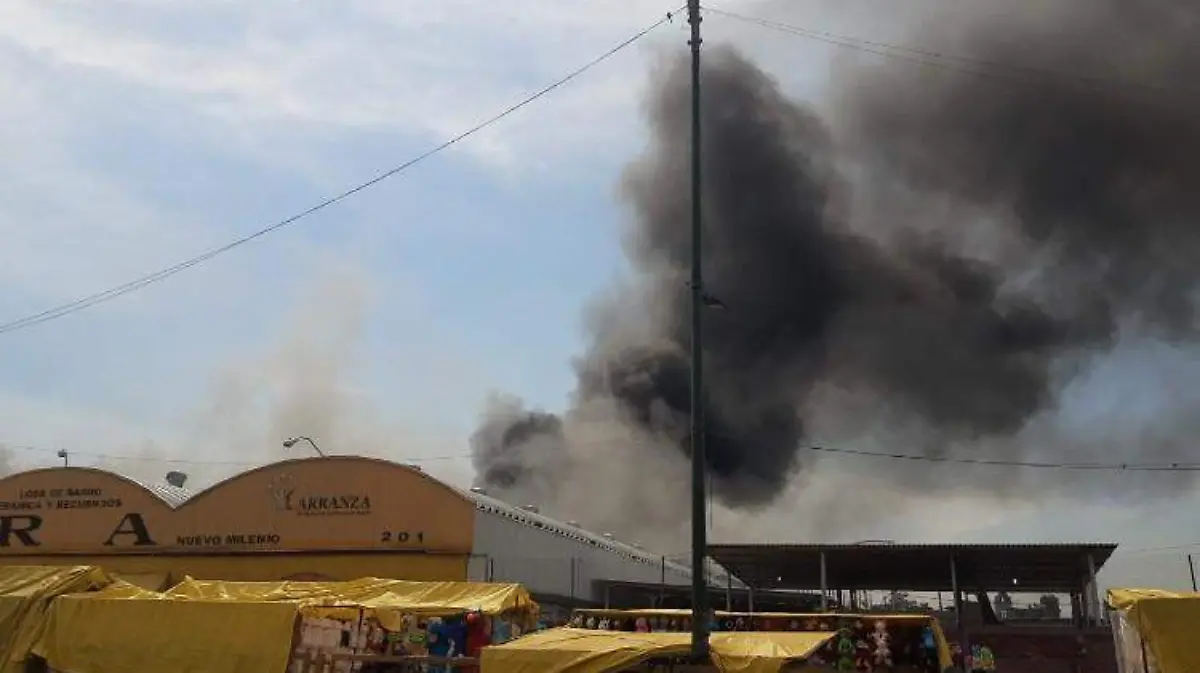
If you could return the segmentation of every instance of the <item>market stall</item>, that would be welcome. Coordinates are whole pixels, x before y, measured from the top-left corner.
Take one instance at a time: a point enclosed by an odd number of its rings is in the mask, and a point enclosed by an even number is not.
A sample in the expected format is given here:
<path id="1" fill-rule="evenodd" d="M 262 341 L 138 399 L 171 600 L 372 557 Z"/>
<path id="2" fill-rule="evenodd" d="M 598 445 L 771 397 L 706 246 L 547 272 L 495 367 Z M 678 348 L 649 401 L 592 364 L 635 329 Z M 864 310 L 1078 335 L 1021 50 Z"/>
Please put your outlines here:
<path id="1" fill-rule="evenodd" d="M 0 566 L 0 644 L 0 672 L 11 673 L 25 670 L 25 663 L 36 640 L 45 614 L 54 598 L 64 594 L 94 590 L 112 584 L 112 578 L 99 568 L 88 566 L 63 567 L 47 566 Z"/>
<path id="2" fill-rule="evenodd" d="M 785 633 L 833 633 L 837 636 L 829 638 L 810 659 L 810 667 L 844 670 L 888 670 L 938 673 L 952 666 L 950 649 L 938 621 L 927 615 L 743 613 L 717 611 L 710 626 L 714 635 L 729 632 Z M 691 628 L 691 612 L 687 610 L 576 610 L 568 625 L 581 629 L 590 630 L 668 634 L 689 632 Z"/>
<path id="3" fill-rule="evenodd" d="M 690 646 L 690 635 L 682 633 L 647 633 L 578 629 L 569 627 L 540 632 L 507 644 L 483 649 L 482 673 L 605 673 L 637 670 L 644 665 L 659 664 L 675 667 L 677 662 L 687 657 Z M 718 633 L 711 636 L 711 665 L 694 667 L 698 671 L 718 671 L 722 673 L 777 673 L 787 666 L 805 661 L 827 641 L 834 637 L 834 633 L 800 632 L 762 632 L 758 633 Z"/>
<path id="4" fill-rule="evenodd" d="M 537 606 L 520 585 L 453 582 L 422 583 L 367 578 L 348 582 L 288 582 L 254 583 L 187 580 L 161 594 L 125 583 L 94 594 L 66 597 L 53 604 L 43 634 L 34 650 L 52 669 L 83 673 L 132 673 L 148 670 L 228 671 L 316 671 L 339 673 L 390 665 L 437 662 L 458 670 L 478 665 L 474 658 L 485 645 L 505 642 L 531 628 L 537 617 Z"/>
<path id="5" fill-rule="evenodd" d="M 1200 670 L 1200 650 L 1195 643 L 1195 634 L 1200 628 L 1200 594 L 1141 589 L 1109 589 L 1105 601 L 1114 611 L 1112 626 L 1119 673 L 1193 673 Z"/>

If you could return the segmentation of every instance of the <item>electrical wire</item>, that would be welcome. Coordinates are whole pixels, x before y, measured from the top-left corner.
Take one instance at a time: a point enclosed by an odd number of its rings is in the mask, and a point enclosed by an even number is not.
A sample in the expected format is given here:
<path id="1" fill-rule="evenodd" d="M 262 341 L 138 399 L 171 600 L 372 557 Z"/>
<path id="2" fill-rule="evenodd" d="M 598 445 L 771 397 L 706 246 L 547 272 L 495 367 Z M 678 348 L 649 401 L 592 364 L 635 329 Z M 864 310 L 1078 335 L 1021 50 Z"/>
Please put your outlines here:
<path id="1" fill-rule="evenodd" d="M 863 458 L 944 464 L 1048 470 L 1083 471 L 1187 473 L 1200 471 L 1200 463 L 1081 463 L 961 457 L 873 451 L 823 446 L 809 446 L 802 449 L 816 453 L 851 456 Z M 230 461 L 162 458 L 150 456 L 118 455 L 94 452 L 67 450 L 68 455 L 93 458 L 102 460 L 155 462 L 168 464 L 254 466 L 261 465 L 263 461 Z M 470 452 L 407 458 L 389 458 L 398 462 L 427 462 L 465 460 L 474 457 Z M 61 449 L 17 444 L 0 443 L 0 449 L 46 452 L 56 452 Z M 609 442 L 584 442 L 582 445 L 601 445 Z M 712 493 L 712 476 L 709 474 L 709 493 Z M 711 499 L 707 504 L 711 516 Z"/>
<path id="2" fill-rule="evenodd" d="M 31 315 L 0 324 L 0 335 L 63 317 L 136 291 L 198 265 L 293 224 L 315 213 L 349 198 L 394 176 L 484 130 L 550 93 L 571 82 L 646 36 L 664 24 L 672 21 L 677 11 L 672 12 L 562 77 L 491 117 L 432 148 L 406 161 L 315 205 L 264 228 L 191 258 L 134 280 Z"/>
<path id="3" fill-rule="evenodd" d="M 1125 89 L 1177 96 L 1182 92 L 1198 93 L 1184 87 L 1170 86 L 1069 73 L 1042 68 L 1012 64 L 881 42 L 810 29 L 790 24 L 716 8 L 706 5 L 702 9 L 710 14 L 838 46 L 905 61 L 919 65 L 940 68 L 975 76 L 1002 80 L 1010 82 L 1023 80 L 1025 84 L 1052 81 L 1074 84 L 1085 88 L 1111 92 L 1115 89 Z M 945 61 L 950 61 L 998 70 L 994 71 L 958 66 Z"/>
<path id="4" fill-rule="evenodd" d="M 977 458 L 865 451 L 855 449 L 812 446 L 808 449 L 815 452 L 907 461 L 983 466 L 1065 470 L 1069 471 L 1162 472 L 1189 472 L 1200 471 L 1200 464 L 1192 463 L 1167 463 L 1163 464 L 1141 463 L 1074 463 Z"/>

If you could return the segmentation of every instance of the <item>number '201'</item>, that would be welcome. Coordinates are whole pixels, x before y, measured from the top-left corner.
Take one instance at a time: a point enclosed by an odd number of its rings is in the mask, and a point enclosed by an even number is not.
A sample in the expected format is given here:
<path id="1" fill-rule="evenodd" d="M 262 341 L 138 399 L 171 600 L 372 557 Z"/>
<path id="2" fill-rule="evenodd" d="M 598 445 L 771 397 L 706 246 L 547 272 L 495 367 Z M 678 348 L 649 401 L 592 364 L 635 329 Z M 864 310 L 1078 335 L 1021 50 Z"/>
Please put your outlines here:
<path id="1" fill-rule="evenodd" d="M 383 531 L 381 534 L 381 542 L 387 543 L 392 542 L 403 544 L 412 541 L 419 543 L 423 543 L 424 539 L 424 533 L 419 531 L 414 533 L 403 531 L 394 532 L 390 531 Z"/>

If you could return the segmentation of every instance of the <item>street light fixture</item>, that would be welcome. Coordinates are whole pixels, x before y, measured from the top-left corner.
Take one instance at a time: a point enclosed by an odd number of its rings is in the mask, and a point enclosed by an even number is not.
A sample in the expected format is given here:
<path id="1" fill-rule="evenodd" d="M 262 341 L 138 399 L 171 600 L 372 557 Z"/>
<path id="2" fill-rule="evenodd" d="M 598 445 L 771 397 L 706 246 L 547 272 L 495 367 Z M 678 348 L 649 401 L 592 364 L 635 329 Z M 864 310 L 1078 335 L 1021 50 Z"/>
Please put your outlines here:
<path id="1" fill-rule="evenodd" d="M 304 441 L 311 445 L 318 456 L 325 457 L 325 455 L 318 445 L 310 437 L 304 436 L 297 436 L 284 440 L 282 444 L 284 448 L 289 449 L 293 448 L 299 441 Z"/>

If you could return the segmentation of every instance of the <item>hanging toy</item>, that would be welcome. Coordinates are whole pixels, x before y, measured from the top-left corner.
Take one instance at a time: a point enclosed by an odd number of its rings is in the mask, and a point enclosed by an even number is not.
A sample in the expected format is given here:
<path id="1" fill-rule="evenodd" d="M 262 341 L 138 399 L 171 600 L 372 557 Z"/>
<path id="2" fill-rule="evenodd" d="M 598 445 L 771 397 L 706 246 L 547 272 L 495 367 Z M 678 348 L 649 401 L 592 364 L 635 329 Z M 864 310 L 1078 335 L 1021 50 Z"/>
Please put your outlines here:
<path id="1" fill-rule="evenodd" d="M 848 673 L 854 670 L 854 665 L 855 645 L 853 640 L 851 631 L 847 628 L 843 628 L 838 631 L 836 648 L 837 658 L 837 670 L 841 673 Z"/>
<path id="2" fill-rule="evenodd" d="M 872 634 L 872 639 L 874 644 L 873 659 L 875 667 L 885 667 L 890 669 L 893 665 L 891 647 L 890 635 L 887 630 L 886 622 L 882 620 L 877 620 L 874 625 L 874 630 Z"/>
<path id="3" fill-rule="evenodd" d="M 870 645 L 865 639 L 859 638 L 855 644 L 855 660 L 854 664 L 857 671 L 869 673 L 873 671 L 874 667 L 872 659 L 872 650 Z"/>

